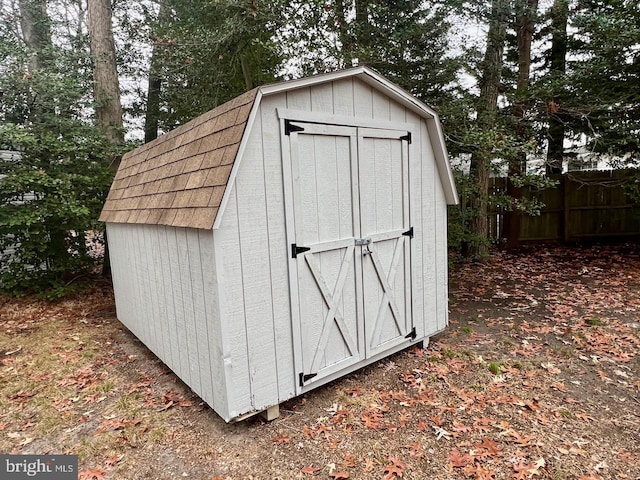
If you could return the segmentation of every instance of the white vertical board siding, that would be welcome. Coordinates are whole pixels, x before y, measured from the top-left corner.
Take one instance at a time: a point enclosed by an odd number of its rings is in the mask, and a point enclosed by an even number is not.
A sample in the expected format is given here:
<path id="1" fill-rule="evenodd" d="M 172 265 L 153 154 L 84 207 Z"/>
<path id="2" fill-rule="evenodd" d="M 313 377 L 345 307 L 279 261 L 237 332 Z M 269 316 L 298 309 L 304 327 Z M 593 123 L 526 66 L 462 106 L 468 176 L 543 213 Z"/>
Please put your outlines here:
<path id="1" fill-rule="evenodd" d="M 109 245 L 110 261 L 112 272 L 112 281 L 116 303 L 116 314 L 119 319 L 125 318 L 127 312 L 133 305 L 132 293 L 133 285 L 132 283 L 133 277 L 127 274 L 128 269 L 125 267 L 127 259 L 126 252 L 127 252 L 126 239 L 121 229 L 124 225 L 116 224 L 106 224 L 107 241 Z"/>
<path id="2" fill-rule="evenodd" d="M 247 331 L 245 313 L 245 298 L 244 281 L 242 265 L 238 216 L 237 197 L 235 186 L 232 186 L 228 203 L 219 228 L 214 231 L 214 247 L 222 334 L 223 360 L 229 406 L 229 414 L 231 418 L 252 410 L 249 359 L 247 343 Z"/>
<path id="3" fill-rule="evenodd" d="M 447 204 L 441 182 L 435 181 L 435 206 L 436 210 L 435 229 L 436 281 L 437 303 L 437 325 L 438 331 L 443 330 L 448 324 L 448 266 L 447 221 Z"/>
<path id="4" fill-rule="evenodd" d="M 245 320 L 249 370 L 251 386 L 251 405 L 254 410 L 259 410 L 278 403 L 278 384 L 271 287 L 271 268 L 268 232 L 268 224 L 264 172 L 261 122 L 255 121 L 235 183 L 237 216 L 239 231 L 241 270 L 243 277 Z"/>
<path id="5" fill-rule="evenodd" d="M 190 344 L 190 350 L 195 350 L 195 362 L 199 376 L 199 394 L 203 399 L 211 401 L 211 394 L 213 390 L 211 372 L 210 346 L 208 339 L 208 321 L 205 298 L 209 292 L 205 292 L 203 270 L 204 266 L 201 255 L 200 235 L 197 229 L 185 229 L 186 241 L 186 247 L 188 255 L 188 269 L 184 272 L 191 279 L 191 303 L 193 311 L 193 330 L 187 329 L 192 334 L 188 337 Z"/>
<path id="6" fill-rule="evenodd" d="M 143 315 L 142 307 L 144 304 L 142 297 L 144 289 L 141 283 L 146 281 L 146 277 L 142 271 L 140 266 L 138 232 L 138 228 L 133 228 L 125 233 L 125 237 L 127 244 L 127 251 L 130 255 L 126 263 L 129 265 L 129 269 L 133 269 L 136 275 L 132 280 L 133 291 L 131 319 L 131 331 L 139 338 L 150 343 L 150 337 L 145 333 L 146 319 Z"/>
<path id="7" fill-rule="evenodd" d="M 144 225 L 144 237 L 147 255 L 146 261 L 151 263 L 150 277 L 156 279 L 156 288 L 151 288 L 150 292 L 151 302 L 151 311 L 154 322 L 152 327 L 156 334 L 157 349 L 162 352 L 167 359 L 167 363 L 173 363 L 173 359 L 171 345 L 171 338 L 169 332 L 169 324 L 167 319 L 165 295 L 165 283 L 163 279 L 162 262 L 162 256 L 160 248 L 160 230 L 156 227 Z"/>
<path id="8" fill-rule="evenodd" d="M 431 141 L 426 126 L 423 120 L 420 131 L 421 141 L 422 179 L 422 218 L 423 230 L 422 245 L 423 299 L 425 336 L 431 336 L 439 330 L 437 314 L 438 294 L 436 282 L 436 238 L 437 232 L 436 217 L 435 186 L 439 183 Z"/>
<path id="9" fill-rule="evenodd" d="M 333 83 L 327 83 L 311 88 L 311 111 L 317 112 L 334 113 L 333 88 Z"/>
<path id="10" fill-rule="evenodd" d="M 273 334 L 275 343 L 278 393 L 278 399 L 288 399 L 295 395 L 293 343 L 291 328 L 291 314 L 289 276 L 288 270 L 289 252 L 286 235 L 282 156 L 280 145 L 280 127 L 275 108 L 286 105 L 283 96 L 263 98 L 260 110 L 259 118 L 262 134 L 262 157 L 264 165 L 264 180 L 265 190 L 270 269 L 270 285 L 272 301 Z"/>
<path id="11" fill-rule="evenodd" d="M 316 113 L 326 113 L 344 116 L 353 116 L 368 119 L 377 119 L 399 121 L 405 122 L 406 109 L 401 105 L 391 101 L 389 97 L 377 91 L 359 79 L 347 78 L 320 85 L 293 90 L 277 96 L 279 105 L 290 110 L 309 111 Z"/>
<path id="12" fill-rule="evenodd" d="M 176 301 L 175 296 L 177 292 L 172 282 L 172 275 L 171 256 L 169 253 L 169 238 L 174 232 L 173 228 L 163 227 L 158 227 L 158 244 L 159 252 L 163 252 L 160 256 L 160 260 L 164 298 L 168 336 L 170 339 L 170 349 L 167 353 L 171 359 L 171 368 L 182 378 L 182 372 L 189 370 L 181 366 L 187 362 L 183 358 L 186 353 L 180 347 L 178 340 L 178 317 L 182 312 L 176 308 Z"/>
<path id="13" fill-rule="evenodd" d="M 332 83 L 333 87 L 333 113 L 339 115 L 352 116 L 354 113 L 354 80 L 351 78 L 340 80 Z"/>
<path id="14" fill-rule="evenodd" d="M 288 109 L 297 110 L 307 111 L 311 109 L 311 92 L 310 88 L 301 88 L 284 93 L 286 100 L 286 106 Z"/>
<path id="15" fill-rule="evenodd" d="M 144 292 L 144 301 L 147 309 L 146 314 L 147 319 L 146 326 L 146 332 L 153 340 L 153 346 L 152 350 L 155 352 L 164 352 L 164 346 L 162 341 L 163 333 L 162 319 L 158 316 L 158 299 L 157 288 L 153 288 L 158 285 L 157 281 L 158 273 L 156 270 L 158 258 L 158 251 L 153 249 L 151 241 L 151 237 L 155 237 L 152 231 L 153 227 L 144 224 L 138 231 L 139 235 L 139 254 L 144 266 L 145 274 L 149 280 Z"/>
<path id="16" fill-rule="evenodd" d="M 373 118 L 373 107 L 372 88 L 360 80 L 354 79 L 353 84 L 354 110 L 354 116 L 362 118 Z"/>
<path id="17" fill-rule="evenodd" d="M 181 321 L 183 322 L 182 331 L 183 334 L 181 338 L 184 343 L 184 348 L 187 353 L 189 369 L 190 381 L 189 385 L 199 395 L 202 391 L 199 366 L 198 348 L 195 313 L 195 309 L 193 297 L 193 287 L 191 275 L 191 260 L 187 240 L 187 233 L 185 228 L 175 228 L 179 274 L 178 280 L 182 293 L 182 312 Z"/>
<path id="18" fill-rule="evenodd" d="M 108 224 L 107 228 L 118 319 L 204 400 L 220 413 L 226 410 L 226 397 L 221 387 L 224 383 L 221 357 L 215 358 L 210 353 L 220 351 L 221 337 L 215 326 L 217 322 L 217 297 L 206 293 L 213 283 L 213 246 L 211 232 L 200 232 L 196 230 L 146 225 Z"/>
<path id="19" fill-rule="evenodd" d="M 228 399 L 224 366 L 224 359 L 223 338 L 220 313 L 219 288 L 217 281 L 213 236 L 211 231 L 205 230 L 197 230 L 199 240 L 202 283 L 203 288 L 205 316 L 207 320 L 206 329 L 210 379 L 205 380 L 211 383 L 211 391 L 203 398 L 226 420 L 230 419 Z"/>
<path id="20" fill-rule="evenodd" d="M 179 352 L 180 362 L 176 366 L 176 372 L 181 379 L 191 387 L 193 384 L 189 359 L 189 353 L 186 335 L 186 322 L 185 295 L 183 291 L 184 282 L 182 281 L 180 267 L 179 250 L 180 246 L 177 236 L 177 229 L 166 227 L 167 255 L 170 274 L 169 279 L 172 290 L 172 299 L 174 306 L 175 315 L 174 320 L 174 328 L 176 335 L 174 341 Z"/>
<path id="21" fill-rule="evenodd" d="M 410 112 L 403 106 L 397 103 L 392 101 L 389 106 L 389 119 L 392 121 L 404 123 L 413 115 L 416 115 Z M 416 124 L 420 122 L 417 121 Z"/>
<path id="22" fill-rule="evenodd" d="M 390 119 L 390 106 L 391 102 L 389 97 L 381 93 L 376 90 L 372 90 L 371 94 L 372 96 L 372 106 L 373 118 L 377 119 L 388 120 Z"/>
<path id="23" fill-rule="evenodd" d="M 279 403 L 295 395 L 294 367 L 288 273 L 287 266 L 289 253 L 286 236 L 285 213 L 282 177 L 282 156 L 280 148 L 280 129 L 275 107 L 285 106 L 285 96 L 276 96 L 265 100 L 258 113 L 234 184 L 230 193 L 230 201 L 218 230 L 214 231 L 218 280 L 221 302 L 221 313 L 229 394 L 230 413 L 231 417 Z M 309 104 L 311 97 L 309 89 L 294 92 L 291 102 L 299 106 Z"/>

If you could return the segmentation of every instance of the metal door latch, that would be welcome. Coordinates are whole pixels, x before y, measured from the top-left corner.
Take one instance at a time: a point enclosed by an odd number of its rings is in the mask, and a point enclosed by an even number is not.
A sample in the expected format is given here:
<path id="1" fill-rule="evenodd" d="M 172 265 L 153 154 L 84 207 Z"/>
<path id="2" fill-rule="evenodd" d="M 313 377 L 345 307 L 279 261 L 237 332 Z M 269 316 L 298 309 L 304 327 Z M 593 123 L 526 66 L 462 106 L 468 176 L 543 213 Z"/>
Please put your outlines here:
<path id="1" fill-rule="evenodd" d="M 355 245 L 358 246 L 362 246 L 366 247 L 362 250 L 362 255 L 367 255 L 371 253 L 369 246 L 372 242 L 371 238 L 369 237 L 364 237 L 366 238 L 355 239 Z"/>

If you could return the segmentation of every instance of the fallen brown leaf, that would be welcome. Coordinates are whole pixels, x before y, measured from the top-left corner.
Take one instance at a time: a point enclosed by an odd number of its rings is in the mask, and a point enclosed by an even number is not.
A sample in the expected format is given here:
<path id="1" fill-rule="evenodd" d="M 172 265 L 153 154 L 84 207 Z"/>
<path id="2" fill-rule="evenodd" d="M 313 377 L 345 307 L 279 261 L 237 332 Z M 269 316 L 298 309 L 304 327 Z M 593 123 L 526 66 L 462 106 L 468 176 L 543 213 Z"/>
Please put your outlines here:
<path id="1" fill-rule="evenodd" d="M 314 475 L 318 473 L 321 469 L 321 468 L 316 467 L 312 466 L 302 467 L 301 472 L 305 475 Z"/>

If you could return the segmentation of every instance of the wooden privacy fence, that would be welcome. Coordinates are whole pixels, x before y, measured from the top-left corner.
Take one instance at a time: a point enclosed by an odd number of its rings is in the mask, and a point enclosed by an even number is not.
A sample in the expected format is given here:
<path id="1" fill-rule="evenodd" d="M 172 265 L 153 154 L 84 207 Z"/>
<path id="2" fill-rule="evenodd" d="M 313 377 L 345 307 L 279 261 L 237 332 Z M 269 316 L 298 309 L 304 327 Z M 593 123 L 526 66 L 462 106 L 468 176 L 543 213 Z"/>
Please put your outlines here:
<path id="1" fill-rule="evenodd" d="M 493 239 L 506 240 L 511 246 L 521 242 L 554 241 L 577 241 L 640 236 L 640 206 L 632 204 L 630 198 L 624 193 L 623 183 L 633 171 L 627 170 L 597 171 L 572 172 L 550 176 L 558 181 L 557 187 L 540 190 L 525 188 L 519 190 L 523 198 L 538 198 L 544 205 L 539 216 L 519 215 L 509 213 L 499 208 L 493 209 L 489 218 L 490 234 Z M 492 188 L 495 193 L 508 192 L 512 195 L 518 190 L 508 186 L 508 178 L 494 178 Z"/>

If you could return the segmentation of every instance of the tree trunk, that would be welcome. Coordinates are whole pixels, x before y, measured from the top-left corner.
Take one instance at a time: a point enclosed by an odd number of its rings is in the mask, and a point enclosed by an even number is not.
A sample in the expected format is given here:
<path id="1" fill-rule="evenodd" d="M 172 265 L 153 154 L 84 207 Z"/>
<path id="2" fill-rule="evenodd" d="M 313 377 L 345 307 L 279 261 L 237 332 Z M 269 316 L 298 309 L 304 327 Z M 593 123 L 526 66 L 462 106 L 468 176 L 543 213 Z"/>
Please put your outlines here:
<path id="1" fill-rule="evenodd" d="M 550 62 L 550 73 L 552 81 L 556 82 L 564 77 L 566 70 L 567 40 L 567 27 L 569 11 L 569 5 L 568 0 L 555 0 L 551 10 L 552 24 L 552 38 Z M 561 113 L 562 105 L 561 95 L 557 94 L 547 100 L 547 108 L 549 121 L 548 132 L 548 146 L 546 170 L 548 174 L 562 173 L 564 150 L 565 126 Z"/>
<path id="2" fill-rule="evenodd" d="M 531 48 L 537 14 L 538 0 L 517 0 L 516 5 L 516 29 L 518 56 L 518 76 L 516 90 L 516 98 L 513 111 L 516 122 L 516 133 L 519 141 L 526 142 L 528 127 L 525 120 L 525 114 L 530 80 L 531 62 Z M 507 240 L 506 248 L 510 249 L 519 246 L 519 238 L 521 223 L 521 214 L 512 208 L 505 216 L 505 229 Z M 509 165 L 509 176 L 520 175 L 526 170 L 526 152 L 519 152 Z M 515 187 L 510 179 L 507 185 L 507 192 L 513 199 L 514 205 L 521 199 L 521 190 Z"/>
<path id="3" fill-rule="evenodd" d="M 145 111 L 145 142 L 149 142 L 157 138 L 159 128 L 160 108 L 162 84 L 162 73 L 161 62 L 159 57 L 160 51 L 159 47 L 154 43 L 151 54 L 148 78 L 147 101 Z M 167 18 L 168 12 L 167 2 L 164 0 L 159 1 L 159 9 L 156 24 L 161 22 Z"/>
<path id="4" fill-rule="evenodd" d="M 94 93 L 97 126 L 105 135 L 110 143 L 116 146 L 124 144 L 124 134 L 118 74 L 116 62 L 115 47 L 112 28 L 112 12 L 110 0 L 88 0 L 88 25 L 93 63 Z M 104 236 L 105 244 L 105 249 L 102 274 L 108 276 L 111 271 L 106 230 Z M 120 161 L 120 156 L 116 155 L 109 159 L 111 170 L 117 171 Z"/>
<path id="5" fill-rule="evenodd" d="M 47 50 L 51 45 L 51 41 L 50 20 L 47 13 L 47 7 L 46 0 L 19 0 L 20 16 L 20 25 L 24 41 L 27 46 L 32 52 L 32 56 L 29 62 L 29 69 L 33 71 L 41 69 L 47 60 Z"/>
<path id="6" fill-rule="evenodd" d="M 354 39 L 349 30 L 349 24 L 347 20 L 348 16 L 348 5 L 346 5 L 344 0 L 336 0 L 334 8 L 334 12 L 336 24 L 338 31 L 338 35 L 341 45 L 341 50 L 343 65 L 344 68 L 349 68 L 353 66 L 354 56 Z"/>
<path id="7" fill-rule="evenodd" d="M 510 12 L 510 2 L 506 0 L 493 0 L 485 54 L 482 64 L 482 76 L 480 84 L 480 94 L 477 106 L 477 127 L 482 132 L 489 132 L 496 126 L 497 110 L 497 101 L 500 88 L 507 20 Z M 474 213 L 470 227 L 470 233 L 474 236 L 474 241 L 470 242 L 466 249 L 468 257 L 474 259 L 485 259 L 488 255 L 488 208 L 489 184 L 491 161 L 491 146 L 485 142 L 479 146 L 472 155 L 470 169 L 470 174 L 477 187 L 477 193 L 471 201 Z"/>
<path id="8" fill-rule="evenodd" d="M 355 44 L 352 50 L 352 56 L 357 58 L 358 65 L 369 65 L 371 61 L 370 39 L 369 37 L 370 33 L 368 13 L 368 8 L 370 0 L 355 0 L 355 13 L 354 28 Z"/>
<path id="9" fill-rule="evenodd" d="M 516 21 L 518 52 L 518 75 L 516 95 L 520 106 L 524 106 L 522 101 L 526 96 L 529 88 L 531 67 L 531 48 L 537 14 L 538 4 L 538 0 L 518 0 L 517 4 Z"/>
<path id="10" fill-rule="evenodd" d="M 154 48 L 151 59 L 148 82 L 147 99 L 145 114 L 144 141 L 149 142 L 157 138 L 159 126 L 160 96 L 162 84 L 162 80 L 158 68 Z"/>
<path id="11" fill-rule="evenodd" d="M 94 96 L 97 125 L 113 145 L 121 145 L 124 141 L 122 110 L 120 99 L 120 93 L 112 26 L 112 12 L 110 0 L 88 0 L 88 23 L 90 38 L 90 43 L 93 62 Z M 119 163 L 119 157 L 111 159 L 111 168 L 116 171 Z"/>

